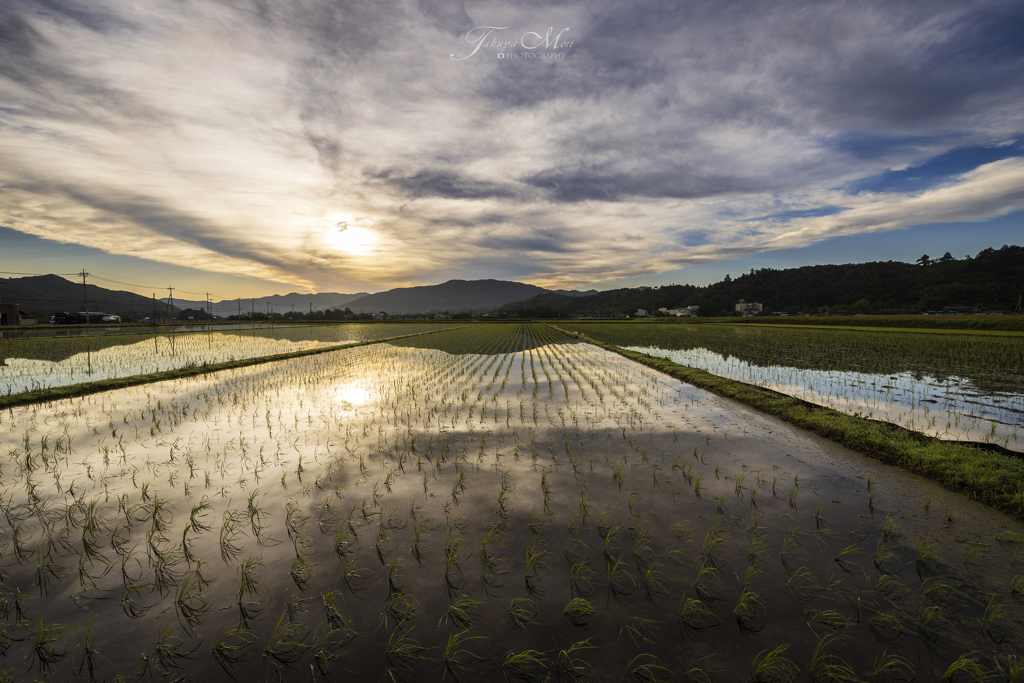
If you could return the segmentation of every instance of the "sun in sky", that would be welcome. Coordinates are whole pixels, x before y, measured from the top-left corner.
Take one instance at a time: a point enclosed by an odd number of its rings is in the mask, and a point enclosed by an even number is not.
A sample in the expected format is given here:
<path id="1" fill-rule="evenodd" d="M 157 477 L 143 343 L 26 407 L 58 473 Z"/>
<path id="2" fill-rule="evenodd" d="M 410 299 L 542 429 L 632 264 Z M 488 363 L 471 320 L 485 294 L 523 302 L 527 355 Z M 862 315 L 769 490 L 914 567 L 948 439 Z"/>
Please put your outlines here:
<path id="1" fill-rule="evenodd" d="M 376 234 L 371 230 L 361 226 L 348 217 L 332 220 L 332 226 L 326 234 L 325 238 L 328 245 L 337 250 L 351 255 L 360 256 L 367 255 L 372 252 L 378 241 Z"/>

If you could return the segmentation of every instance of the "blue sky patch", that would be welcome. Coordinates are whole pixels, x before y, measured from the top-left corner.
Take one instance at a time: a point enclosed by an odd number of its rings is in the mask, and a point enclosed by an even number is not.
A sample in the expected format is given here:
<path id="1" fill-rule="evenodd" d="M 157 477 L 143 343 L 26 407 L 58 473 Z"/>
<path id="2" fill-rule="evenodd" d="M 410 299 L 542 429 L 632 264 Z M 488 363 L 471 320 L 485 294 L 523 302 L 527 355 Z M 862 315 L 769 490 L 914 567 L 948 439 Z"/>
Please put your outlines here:
<path id="1" fill-rule="evenodd" d="M 1024 146 L 1017 141 L 1010 145 L 991 147 L 974 146 L 958 148 L 937 156 L 918 166 L 898 171 L 891 170 L 859 180 L 848 189 L 852 192 L 917 192 L 928 188 L 947 178 L 965 173 L 982 165 L 1008 158 L 1024 155 Z"/>

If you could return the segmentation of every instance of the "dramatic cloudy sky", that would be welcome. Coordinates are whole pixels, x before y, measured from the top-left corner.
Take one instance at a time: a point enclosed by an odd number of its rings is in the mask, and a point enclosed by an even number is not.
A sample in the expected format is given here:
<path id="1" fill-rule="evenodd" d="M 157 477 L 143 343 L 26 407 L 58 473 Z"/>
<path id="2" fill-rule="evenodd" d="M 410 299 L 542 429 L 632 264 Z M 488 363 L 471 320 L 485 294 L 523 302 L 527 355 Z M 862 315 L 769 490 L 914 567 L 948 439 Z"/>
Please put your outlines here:
<path id="1" fill-rule="evenodd" d="M 556 287 L 697 281 L 713 267 L 736 272 L 758 264 L 850 261 L 998 247 L 1024 231 L 1024 5 L 1019 1 L 742 2 L 665 0 L 495 3 L 430 0 L 173 0 L 7 0 L 0 11 L 0 272 L 46 272 L 81 268 L 133 283 L 173 284 L 230 297 L 272 291 L 358 291 L 490 276 Z"/>

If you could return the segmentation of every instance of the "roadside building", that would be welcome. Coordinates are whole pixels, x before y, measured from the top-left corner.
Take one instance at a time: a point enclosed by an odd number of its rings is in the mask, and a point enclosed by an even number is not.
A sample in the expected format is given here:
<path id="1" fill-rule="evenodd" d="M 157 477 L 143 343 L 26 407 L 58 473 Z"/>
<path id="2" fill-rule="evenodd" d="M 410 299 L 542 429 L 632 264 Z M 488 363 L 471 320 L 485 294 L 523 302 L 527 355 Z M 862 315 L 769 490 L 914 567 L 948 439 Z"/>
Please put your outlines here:
<path id="1" fill-rule="evenodd" d="M 0 326 L 17 326 L 21 325 L 21 321 L 20 308 L 19 304 L 0 304 Z"/>

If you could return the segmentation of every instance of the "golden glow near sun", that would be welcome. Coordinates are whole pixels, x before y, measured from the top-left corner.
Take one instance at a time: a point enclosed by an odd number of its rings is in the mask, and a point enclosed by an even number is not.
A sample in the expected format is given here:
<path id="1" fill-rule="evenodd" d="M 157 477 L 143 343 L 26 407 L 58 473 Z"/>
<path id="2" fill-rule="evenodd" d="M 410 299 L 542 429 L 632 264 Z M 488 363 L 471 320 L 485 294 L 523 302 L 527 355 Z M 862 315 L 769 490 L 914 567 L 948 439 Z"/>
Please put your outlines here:
<path id="1" fill-rule="evenodd" d="M 351 255 L 366 255 L 371 253 L 377 242 L 377 235 L 369 229 L 362 227 L 347 217 L 339 217 L 332 221 L 332 224 L 325 237 L 327 244 L 333 248 Z"/>
<path id="2" fill-rule="evenodd" d="M 335 393 L 335 401 L 339 404 L 348 409 L 352 409 L 362 405 L 368 402 L 370 398 L 370 394 L 368 390 L 358 384 L 346 384 L 338 387 Z"/>

